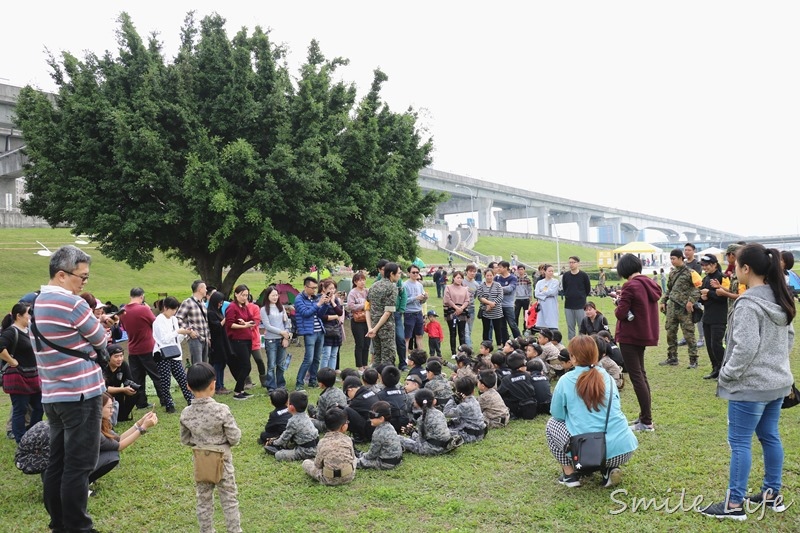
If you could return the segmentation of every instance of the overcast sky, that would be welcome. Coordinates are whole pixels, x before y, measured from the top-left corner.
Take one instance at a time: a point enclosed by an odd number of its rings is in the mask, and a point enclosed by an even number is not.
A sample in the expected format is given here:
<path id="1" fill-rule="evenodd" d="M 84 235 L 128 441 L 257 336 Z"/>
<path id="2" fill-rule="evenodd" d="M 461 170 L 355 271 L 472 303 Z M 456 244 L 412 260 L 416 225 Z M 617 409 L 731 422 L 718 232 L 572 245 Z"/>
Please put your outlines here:
<path id="1" fill-rule="evenodd" d="M 135 2 L 10 2 L 3 8 L 4 52 L 0 61 L 0 82 L 53 90 L 44 50 L 67 50 L 82 58 L 84 51 L 116 50 L 117 14 L 127 11 L 142 36 L 158 31 L 167 59 L 173 59 L 185 13 L 195 9 L 198 19 L 215 11 L 226 18 L 229 37 L 243 26 L 271 28 L 273 40 L 288 44 L 293 70 L 303 62 L 310 39 L 317 38 L 326 57 L 343 56 L 351 61 L 338 75 L 356 84 L 362 97 L 377 66 L 390 76 L 382 95 L 397 112 L 413 105 L 421 114 L 421 125 L 434 136 L 433 168 L 564 197 L 692 222 L 749 236 L 800 234 L 799 183 L 800 99 L 800 2 L 680 1 L 665 2 L 605 1 L 473 3 L 444 1 L 360 2 L 346 0 L 320 2 L 164 1 L 139 0 Z"/>

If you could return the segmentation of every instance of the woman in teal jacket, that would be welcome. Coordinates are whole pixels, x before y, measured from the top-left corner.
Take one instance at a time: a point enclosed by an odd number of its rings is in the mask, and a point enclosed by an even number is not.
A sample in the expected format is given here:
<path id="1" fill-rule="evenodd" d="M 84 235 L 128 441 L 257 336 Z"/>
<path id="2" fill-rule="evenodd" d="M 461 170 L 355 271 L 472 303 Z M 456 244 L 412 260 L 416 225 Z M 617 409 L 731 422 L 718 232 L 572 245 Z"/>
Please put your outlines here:
<path id="1" fill-rule="evenodd" d="M 560 378 L 553 392 L 550 409 L 552 417 L 547 423 L 545 432 L 548 445 L 553 455 L 562 467 L 563 472 L 557 481 L 569 487 L 581 486 L 580 476 L 576 473 L 566 449 L 571 436 L 592 432 L 602 432 L 605 428 L 608 401 L 612 401 L 606 432 L 606 467 L 602 472 L 602 483 L 604 487 L 612 487 L 621 481 L 620 465 L 627 463 L 638 446 L 638 441 L 628 425 L 627 420 L 621 409 L 619 393 L 614 381 L 603 368 L 597 366 L 599 356 L 596 342 L 590 336 L 578 335 L 571 340 L 568 348 L 571 361 L 575 367 Z"/>

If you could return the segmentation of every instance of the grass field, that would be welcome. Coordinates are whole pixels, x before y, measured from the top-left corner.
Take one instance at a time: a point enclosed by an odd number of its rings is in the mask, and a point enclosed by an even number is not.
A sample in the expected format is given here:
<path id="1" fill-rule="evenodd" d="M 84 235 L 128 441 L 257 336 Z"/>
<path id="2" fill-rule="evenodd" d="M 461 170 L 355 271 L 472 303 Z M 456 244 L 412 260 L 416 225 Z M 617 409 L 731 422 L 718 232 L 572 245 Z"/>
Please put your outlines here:
<path id="1" fill-rule="evenodd" d="M 512 422 L 508 428 L 491 431 L 483 442 L 463 446 L 450 455 L 430 458 L 407 455 L 402 465 L 392 472 L 359 471 L 354 482 L 338 488 L 323 487 L 309 480 L 298 463 L 277 463 L 255 442 L 271 408 L 263 389 L 255 388 L 256 397 L 244 403 L 223 395 L 216 400 L 229 404 L 243 433 L 242 444 L 233 450 L 244 531 L 425 531 L 730 531 L 800 531 L 800 516 L 795 505 L 782 514 L 751 515 L 747 522 L 735 526 L 683 510 L 700 496 L 706 504 L 724 497 L 728 476 L 729 452 L 726 440 L 726 402 L 716 399 L 714 384 L 700 378 L 711 369 L 704 349 L 700 349 L 700 370 L 686 370 L 687 348 L 680 348 L 680 367 L 661 367 L 656 364 L 667 356 L 663 331 L 661 346 L 647 350 L 646 365 L 652 389 L 655 433 L 639 435 L 639 449 L 624 470 L 623 481 L 614 494 L 593 482 L 572 490 L 555 483 L 560 470 L 548 451 L 544 436 L 545 418 Z M 167 415 L 159 408 L 160 423 L 122 454 L 121 465 L 98 482 L 99 491 L 88 503 L 98 531 L 188 532 L 197 530 L 190 451 L 179 443 L 178 415 Z M 0 519 L 0 532 L 47 531 L 47 515 L 42 504 L 40 477 L 24 475 L 13 466 L 14 442 L 3 438 L 0 444 L 0 493 L 6 494 Z M 102 270 L 111 269 L 98 255 L 92 271 L 91 290 L 123 298 L 134 283 L 183 296 L 192 277 L 183 266 L 161 263 L 152 271 L 115 271 L 123 280 L 107 278 Z M 784 492 L 788 503 L 800 499 L 800 457 L 798 453 L 800 408 L 782 412 L 781 431 L 785 447 Z M 4 270 L 3 296 L 26 292 L 33 276 L 37 284 L 46 282 L 46 260 L 32 254 Z M 624 413 L 633 419 L 639 410 L 629 381 L 621 393 Z M 762 472 L 760 444 L 754 440 L 754 457 L 750 487 L 758 487 Z M 348 339 L 343 349 L 340 367 L 354 366 L 352 340 Z M 287 374 L 291 384 L 303 355 L 300 349 L 292 346 L 293 362 Z M 612 304 L 608 298 L 594 300 L 614 325 Z M 7 417 L 11 407 L 7 395 L 0 395 L 0 417 Z M 54 245 L 72 242 L 65 231 L 64 237 L 49 240 Z M 9 276 L 18 268 L 26 270 L 10 285 Z M 218 509 L 215 526 L 222 532 L 225 524 Z M 434 291 L 429 304 L 442 309 Z M 800 362 L 796 346 L 791 359 L 796 367 Z M 172 391 L 178 407 L 183 404 L 179 391 Z M 3 254 L 5 267 L 13 254 Z M 4 231 L 1 242 L 11 242 Z M 526 261 L 521 249 L 513 250 Z M 310 391 L 314 402 L 318 391 Z"/>

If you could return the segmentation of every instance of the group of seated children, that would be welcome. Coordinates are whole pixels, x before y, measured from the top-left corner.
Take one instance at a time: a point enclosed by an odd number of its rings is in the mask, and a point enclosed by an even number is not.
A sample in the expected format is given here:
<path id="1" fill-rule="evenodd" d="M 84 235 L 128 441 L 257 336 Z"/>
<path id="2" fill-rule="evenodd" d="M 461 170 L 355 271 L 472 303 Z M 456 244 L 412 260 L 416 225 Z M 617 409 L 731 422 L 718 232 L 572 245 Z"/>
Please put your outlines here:
<path id="1" fill-rule="evenodd" d="M 478 359 L 473 362 L 471 349 L 465 345 L 459 347 L 452 379 L 448 380 L 442 372 L 443 362 L 438 356 L 429 358 L 423 350 L 412 350 L 408 356 L 409 374 L 401 385 L 401 370 L 391 365 L 366 370 L 360 378 L 357 371 L 346 369 L 341 372 L 342 389 L 336 387 L 337 372 L 330 368 L 319 369 L 318 381 L 321 391 L 316 407 L 308 405 L 308 397 L 302 390 L 289 393 L 282 389 L 271 391 L 270 399 L 274 407 L 259 441 L 279 461 L 303 460 L 303 469 L 313 478 L 326 485 L 347 483 L 353 479 L 357 468 L 392 469 L 401 463 L 404 450 L 426 456 L 446 453 L 463 444 L 481 441 L 489 429 L 506 427 L 511 419 L 530 419 L 549 412 L 551 394 L 548 370 L 556 366 L 545 361 L 543 345 L 552 342 L 552 333 L 546 331 L 541 343 L 513 340 L 501 351 L 492 352 L 492 344 L 485 340 L 481 345 Z M 353 443 L 371 443 L 364 454 L 354 449 Z"/>

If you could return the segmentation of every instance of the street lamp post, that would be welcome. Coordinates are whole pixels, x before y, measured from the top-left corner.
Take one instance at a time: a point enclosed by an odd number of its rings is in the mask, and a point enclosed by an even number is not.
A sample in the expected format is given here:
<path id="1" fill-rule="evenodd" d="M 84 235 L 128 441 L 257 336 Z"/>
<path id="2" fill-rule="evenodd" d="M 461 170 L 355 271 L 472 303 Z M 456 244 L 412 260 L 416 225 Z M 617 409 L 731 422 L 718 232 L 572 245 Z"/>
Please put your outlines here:
<path id="1" fill-rule="evenodd" d="M 551 221 L 553 233 L 555 237 L 556 241 L 557 265 L 559 276 L 561 271 L 560 256 L 559 238 L 558 233 L 556 226 L 555 219 L 551 217 L 550 219 Z"/>
<path id="2" fill-rule="evenodd" d="M 468 190 L 470 194 L 471 210 L 470 218 L 474 216 L 474 204 L 473 200 L 475 196 L 473 189 L 467 186 L 459 184 L 455 184 L 455 187 L 459 188 L 463 188 Z"/>

